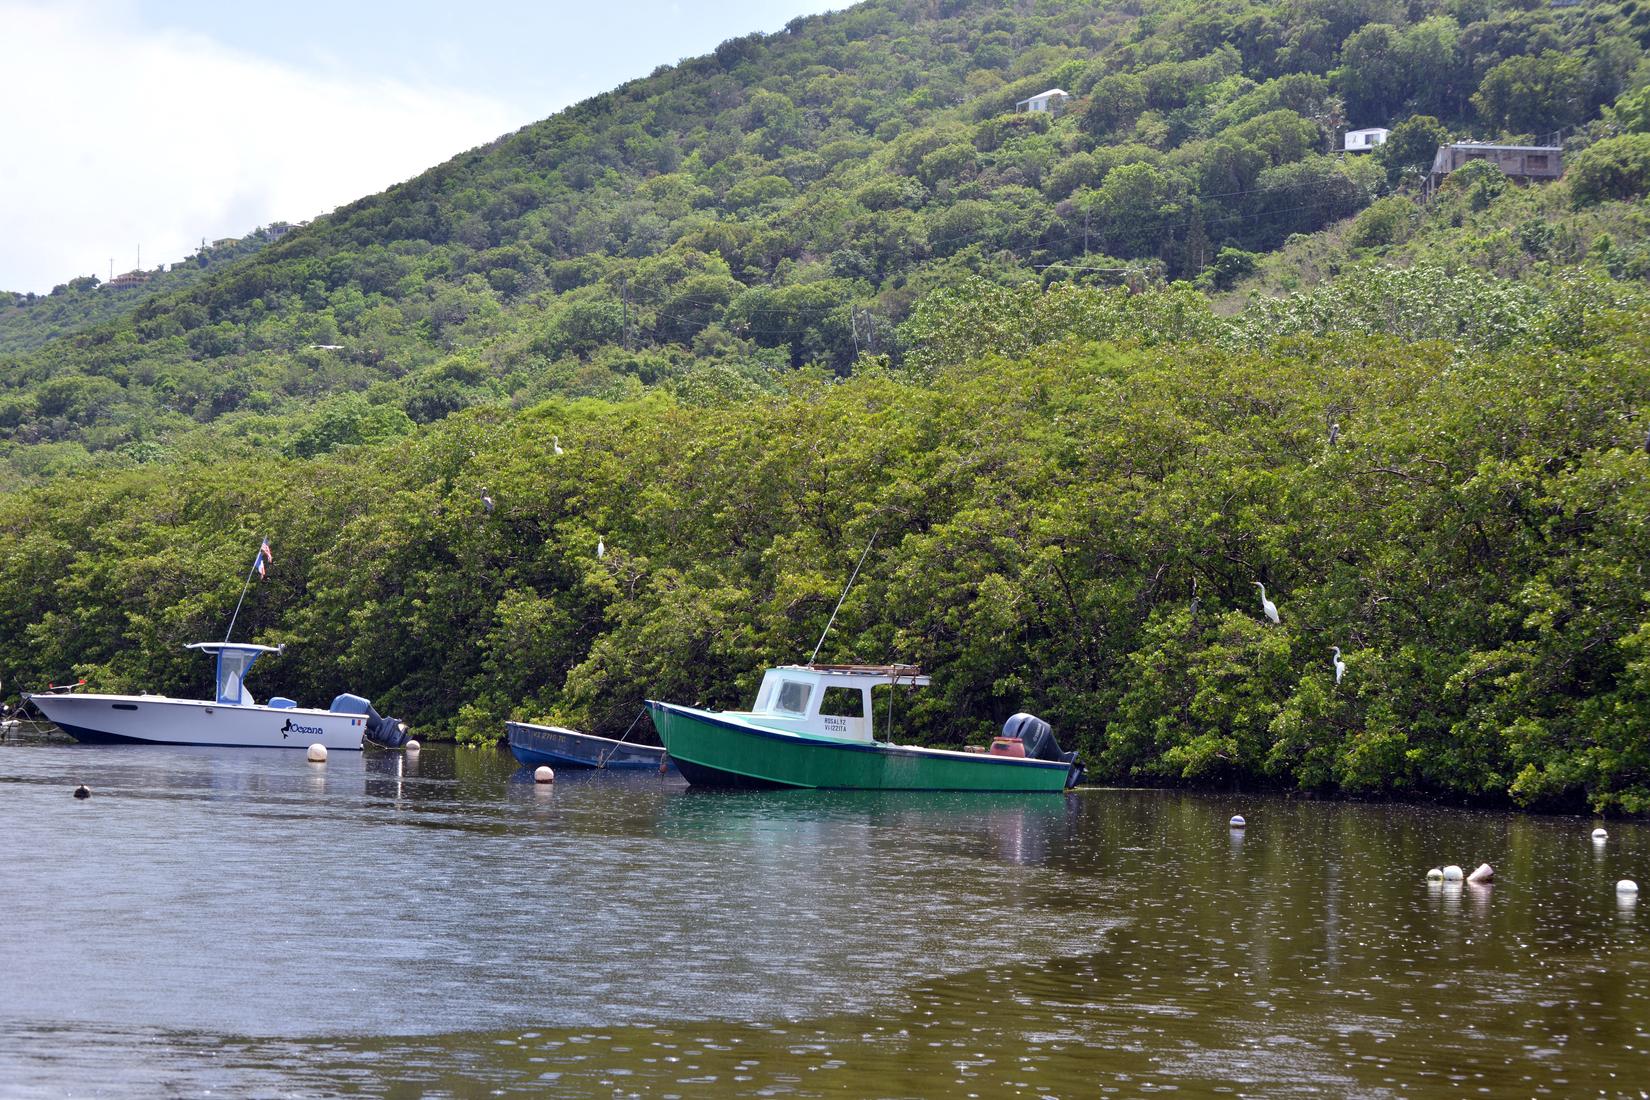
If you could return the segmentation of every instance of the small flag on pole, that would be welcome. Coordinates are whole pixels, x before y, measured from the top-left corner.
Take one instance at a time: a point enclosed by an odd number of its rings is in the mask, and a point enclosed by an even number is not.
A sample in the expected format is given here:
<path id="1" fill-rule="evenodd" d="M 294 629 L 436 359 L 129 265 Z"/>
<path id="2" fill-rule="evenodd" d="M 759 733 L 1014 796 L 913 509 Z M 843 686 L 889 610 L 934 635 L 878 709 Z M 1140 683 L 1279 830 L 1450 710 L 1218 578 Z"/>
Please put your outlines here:
<path id="1" fill-rule="evenodd" d="M 255 560 L 255 566 L 260 579 L 266 577 L 266 565 L 272 564 L 272 552 L 266 537 L 262 542 Z"/>

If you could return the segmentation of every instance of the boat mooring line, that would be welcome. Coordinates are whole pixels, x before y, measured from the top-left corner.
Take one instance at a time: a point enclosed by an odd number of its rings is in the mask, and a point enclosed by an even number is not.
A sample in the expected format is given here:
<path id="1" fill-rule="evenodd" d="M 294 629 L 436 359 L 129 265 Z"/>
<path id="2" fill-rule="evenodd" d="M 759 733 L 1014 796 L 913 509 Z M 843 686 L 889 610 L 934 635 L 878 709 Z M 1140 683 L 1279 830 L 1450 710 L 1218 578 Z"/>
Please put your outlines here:
<path id="1" fill-rule="evenodd" d="M 606 756 L 598 756 L 598 767 L 605 769 L 607 761 L 616 753 L 618 744 L 624 743 L 642 717 L 648 711 L 645 705 L 640 710 L 624 734 L 615 744 L 615 748 L 609 751 Z"/>

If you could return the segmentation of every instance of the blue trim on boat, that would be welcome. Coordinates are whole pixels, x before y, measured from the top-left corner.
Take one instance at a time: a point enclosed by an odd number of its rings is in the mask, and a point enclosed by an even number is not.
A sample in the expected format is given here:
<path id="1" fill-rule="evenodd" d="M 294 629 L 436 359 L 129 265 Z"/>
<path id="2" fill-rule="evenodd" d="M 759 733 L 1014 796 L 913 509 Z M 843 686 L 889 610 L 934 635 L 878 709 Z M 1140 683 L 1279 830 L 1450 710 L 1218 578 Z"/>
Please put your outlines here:
<path id="1" fill-rule="evenodd" d="M 80 743 L 117 745 L 174 745 L 188 747 L 210 748 L 215 747 L 238 748 L 306 749 L 309 745 L 301 741 L 255 746 L 249 746 L 242 743 L 232 743 L 189 741 L 172 741 L 124 736 L 53 721 L 53 725 Z"/>

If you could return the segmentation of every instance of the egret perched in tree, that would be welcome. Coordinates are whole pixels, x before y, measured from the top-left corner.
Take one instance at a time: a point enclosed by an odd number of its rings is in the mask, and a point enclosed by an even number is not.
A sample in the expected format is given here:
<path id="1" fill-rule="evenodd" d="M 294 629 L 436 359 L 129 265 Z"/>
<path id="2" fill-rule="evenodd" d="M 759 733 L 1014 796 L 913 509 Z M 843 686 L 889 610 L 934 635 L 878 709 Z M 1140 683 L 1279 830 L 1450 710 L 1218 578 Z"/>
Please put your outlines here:
<path id="1" fill-rule="evenodd" d="M 490 514 L 494 511 L 495 503 L 484 487 L 481 494 L 481 499 L 485 512 Z"/>
<path id="2" fill-rule="evenodd" d="M 561 455 L 564 453 L 563 449 L 559 443 L 559 435 L 552 435 L 552 443 L 553 453 L 557 455 Z"/>
<path id="3" fill-rule="evenodd" d="M 599 536 L 596 552 L 597 559 L 603 559 L 605 556 L 605 543 Z"/>
<path id="4" fill-rule="evenodd" d="M 1341 658 L 1341 649 L 1338 647 L 1332 647 L 1332 651 L 1334 656 L 1333 665 L 1336 684 L 1339 685 L 1343 678 L 1347 667 L 1345 663 Z"/>
<path id="5" fill-rule="evenodd" d="M 1263 612 L 1268 620 L 1274 624 L 1280 623 L 1280 617 L 1275 604 L 1267 598 L 1264 584 L 1258 581 L 1253 583 L 1259 588 Z"/>
<path id="6" fill-rule="evenodd" d="M 1333 446 L 1337 443 L 1340 430 L 1340 426 L 1338 422 L 1330 423 L 1328 434 L 1328 445 Z"/>

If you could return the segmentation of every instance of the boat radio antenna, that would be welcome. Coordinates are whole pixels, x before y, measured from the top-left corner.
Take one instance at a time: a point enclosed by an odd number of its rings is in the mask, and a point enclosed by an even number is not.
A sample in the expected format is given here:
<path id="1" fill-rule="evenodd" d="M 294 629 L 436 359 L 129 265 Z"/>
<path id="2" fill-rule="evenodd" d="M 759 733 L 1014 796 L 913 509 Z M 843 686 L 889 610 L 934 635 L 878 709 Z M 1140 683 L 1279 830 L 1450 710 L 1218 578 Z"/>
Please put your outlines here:
<path id="1" fill-rule="evenodd" d="M 862 565 L 881 530 L 879 530 L 872 534 L 842 593 L 818 642 L 809 660 L 809 665 L 813 664 L 827 635 L 842 604 L 856 579 Z"/>

